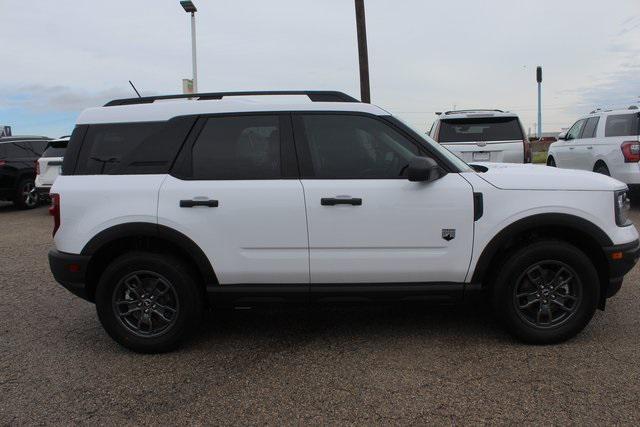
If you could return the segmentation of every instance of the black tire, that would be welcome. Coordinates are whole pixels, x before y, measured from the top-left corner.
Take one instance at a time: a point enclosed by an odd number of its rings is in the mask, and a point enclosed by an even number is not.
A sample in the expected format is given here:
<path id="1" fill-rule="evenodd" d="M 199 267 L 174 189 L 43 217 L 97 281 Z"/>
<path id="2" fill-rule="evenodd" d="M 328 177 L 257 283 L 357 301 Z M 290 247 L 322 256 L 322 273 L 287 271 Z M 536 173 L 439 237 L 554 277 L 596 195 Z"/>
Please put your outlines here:
<path id="1" fill-rule="evenodd" d="M 608 176 L 610 176 L 610 172 L 608 168 L 605 163 L 599 162 L 594 166 L 593 172 L 599 173 Z"/>
<path id="2" fill-rule="evenodd" d="M 535 344 L 549 344 L 561 342 L 574 337 L 586 326 L 593 316 L 599 302 L 600 290 L 598 275 L 590 259 L 581 251 L 574 246 L 563 241 L 543 240 L 526 246 L 518 250 L 506 260 L 496 279 L 493 295 L 493 305 L 508 329 L 514 336 L 525 342 Z M 549 287 L 549 279 L 562 269 L 567 272 L 560 274 L 553 286 Z M 550 275 L 539 274 L 541 278 L 537 284 L 531 278 L 537 270 L 540 274 L 547 269 Z M 555 283 L 562 282 L 572 274 L 575 279 L 569 279 L 564 287 L 559 289 Z M 553 313 L 558 316 L 554 324 Z M 548 322 L 542 322 L 545 317 Z M 536 298 L 540 303 L 535 303 Z"/>
<path id="3" fill-rule="evenodd" d="M 116 342 L 133 351 L 144 353 L 160 353 L 173 350 L 191 333 L 195 330 L 202 314 L 203 304 L 197 281 L 183 262 L 175 257 L 145 252 L 131 252 L 121 256 L 108 265 L 100 278 L 96 291 L 96 307 L 98 316 L 105 330 Z M 159 331 L 153 331 L 154 326 Z"/>
<path id="4" fill-rule="evenodd" d="M 550 155 L 547 159 L 546 165 L 550 167 L 556 167 L 556 164 L 554 158 L 551 156 Z"/>
<path id="5" fill-rule="evenodd" d="M 24 178 L 19 181 L 13 201 L 14 205 L 19 209 L 25 210 L 28 209 L 33 209 L 39 205 L 39 195 L 35 186 L 35 182 L 33 178 Z"/>

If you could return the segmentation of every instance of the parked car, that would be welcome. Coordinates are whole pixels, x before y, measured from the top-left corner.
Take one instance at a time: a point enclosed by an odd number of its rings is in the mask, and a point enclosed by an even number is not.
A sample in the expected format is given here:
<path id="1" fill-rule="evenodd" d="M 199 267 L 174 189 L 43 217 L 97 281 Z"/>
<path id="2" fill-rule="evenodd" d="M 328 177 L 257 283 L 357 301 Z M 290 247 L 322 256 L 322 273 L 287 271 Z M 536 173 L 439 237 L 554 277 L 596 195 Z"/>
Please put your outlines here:
<path id="1" fill-rule="evenodd" d="M 56 280 L 73 293 L 96 304 L 98 317 L 111 337 L 124 346 L 140 352 L 168 351 L 195 328 L 203 309 L 231 305 L 251 306 L 263 303 L 361 301 L 455 301 L 483 291 L 510 331 L 520 339 L 534 343 L 556 343 L 576 335 L 620 288 L 624 276 L 636 263 L 640 248 L 637 231 L 627 217 L 627 188 L 623 183 L 602 175 L 528 165 L 476 164 L 472 168 L 430 138 L 422 136 L 384 110 L 337 92 L 275 92 L 308 96 L 313 101 L 282 104 L 237 101 L 230 93 L 164 96 L 118 100 L 83 112 L 71 137 L 61 173 L 51 189 L 55 247 L 49 253 L 50 266 Z"/>
<path id="2" fill-rule="evenodd" d="M 50 189 L 55 180 L 60 173 L 61 168 L 69 139 L 69 136 L 58 139 L 49 141 L 48 145 L 41 157 L 37 162 L 36 167 L 36 172 L 35 185 L 41 200 L 48 199 Z"/>
<path id="3" fill-rule="evenodd" d="M 550 146 L 546 165 L 563 168 L 587 170 L 610 176 L 629 185 L 635 185 L 640 184 L 640 113 L 636 107 L 624 110 L 593 111 L 577 120 L 566 133 L 559 136 L 559 140 Z"/>
<path id="4" fill-rule="evenodd" d="M 516 114 L 499 110 L 479 110 L 456 110 L 443 113 L 437 113 L 437 118 L 432 125 L 429 134 L 433 139 L 444 146 L 466 162 L 484 161 L 488 162 L 531 163 L 531 153 L 530 144 L 519 119 Z"/>
<path id="5" fill-rule="evenodd" d="M 37 136 L 14 136 L 0 138 L 0 200 L 12 201 L 19 209 L 30 209 L 38 206 L 39 200 L 35 185 L 35 163 L 44 151 L 50 138 Z"/>

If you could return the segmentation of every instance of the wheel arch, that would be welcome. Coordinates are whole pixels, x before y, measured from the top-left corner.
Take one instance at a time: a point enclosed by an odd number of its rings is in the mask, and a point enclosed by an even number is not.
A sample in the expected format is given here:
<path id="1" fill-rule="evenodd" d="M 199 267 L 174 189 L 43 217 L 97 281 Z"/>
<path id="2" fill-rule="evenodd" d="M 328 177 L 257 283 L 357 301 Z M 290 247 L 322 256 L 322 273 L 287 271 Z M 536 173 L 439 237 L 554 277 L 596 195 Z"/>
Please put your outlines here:
<path id="1" fill-rule="evenodd" d="M 543 238 L 561 240 L 574 244 L 590 258 L 598 271 L 601 287 L 608 287 L 608 265 L 603 248 L 614 245 L 607 234 L 597 225 L 583 218 L 571 214 L 551 213 L 544 214 L 538 214 L 523 218 L 509 225 L 496 234 L 484 248 L 475 266 L 472 277 L 471 283 L 481 283 L 484 287 L 488 287 L 488 283 L 494 276 L 501 263 L 508 255 L 509 250 Z"/>
<path id="2" fill-rule="evenodd" d="M 207 284 L 217 284 L 218 281 L 212 266 L 202 249 L 190 238 L 176 230 L 159 224 L 138 222 L 134 223 L 120 224 L 103 230 L 86 243 L 80 254 L 91 257 L 87 267 L 86 278 L 87 294 L 90 300 L 94 300 L 96 286 L 100 276 L 110 261 L 128 250 L 143 250 L 160 253 L 170 253 L 181 258 L 194 269 L 200 279 L 204 289 Z"/>

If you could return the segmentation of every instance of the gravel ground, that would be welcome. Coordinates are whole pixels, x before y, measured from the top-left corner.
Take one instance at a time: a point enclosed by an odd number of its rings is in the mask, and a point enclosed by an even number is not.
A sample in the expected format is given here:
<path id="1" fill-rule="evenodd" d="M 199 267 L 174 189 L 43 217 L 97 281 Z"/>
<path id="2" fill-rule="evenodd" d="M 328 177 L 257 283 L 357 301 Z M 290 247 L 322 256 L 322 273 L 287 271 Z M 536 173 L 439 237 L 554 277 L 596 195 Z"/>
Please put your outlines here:
<path id="1" fill-rule="evenodd" d="M 138 424 L 300 424 L 395 424 L 452 423 L 640 424 L 640 366 L 637 361 L 640 348 L 640 292 L 638 267 L 629 274 L 621 292 L 608 303 L 606 312 L 598 312 L 586 330 L 570 342 L 553 346 L 526 346 L 512 340 L 479 304 L 427 307 L 321 308 L 305 310 L 231 311 L 208 315 L 199 334 L 179 351 L 164 355 L 138 355 L 120 348 L 102 330 L 92 305 L 75 297 L 55 283 L 49 271 L 46 256 L 51 243 L 51 221 L 45 208 L 22 212 L 4 204 L 0 208 L 0 425 L 57 423 Z M 631 213 L 636 222 L 640 221 L 640 209 Z"/>

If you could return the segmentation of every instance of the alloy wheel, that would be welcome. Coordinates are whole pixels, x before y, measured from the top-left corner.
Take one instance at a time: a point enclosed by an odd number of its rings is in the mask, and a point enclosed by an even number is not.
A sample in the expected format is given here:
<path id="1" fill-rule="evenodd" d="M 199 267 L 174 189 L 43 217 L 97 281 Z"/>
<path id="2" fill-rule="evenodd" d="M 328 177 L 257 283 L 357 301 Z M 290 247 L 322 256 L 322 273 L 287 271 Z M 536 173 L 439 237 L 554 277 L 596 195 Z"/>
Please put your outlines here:
<path id="1" fill-rule="evenodd" d="M 150 271 L 137 271 L 127 275 L 116 285 L 112 298 L 112 305 L 115 316 L 123 326 L 135 335 L 147 338 L 158 336 L 166 332 L 175 324 L 178 317 L 179 307 L 177 294 L 171 282 L 161 275 Z"/>
<path id="2" fill-rule="evenodd" d="M 33 207 L 37 205 L 38 201 L 38 197 L 37 190 L 33 182 L 27 182 L 23 185 L 22 192 L 22 198 L 26 207 Z"/>
<path id="3" fill-rule="evenodd" d="M 580 304 L 582 296 L 582 284 L 576 272 L 565 263 L 554 260 L 546 260 L 534 264 L 527 268 L 523 274 L 518 278 L 514 288 L 513 299 L 518 316 L 527 323 L 538 328 L 552 328 L 565 323 L 575 314 Z"/>

